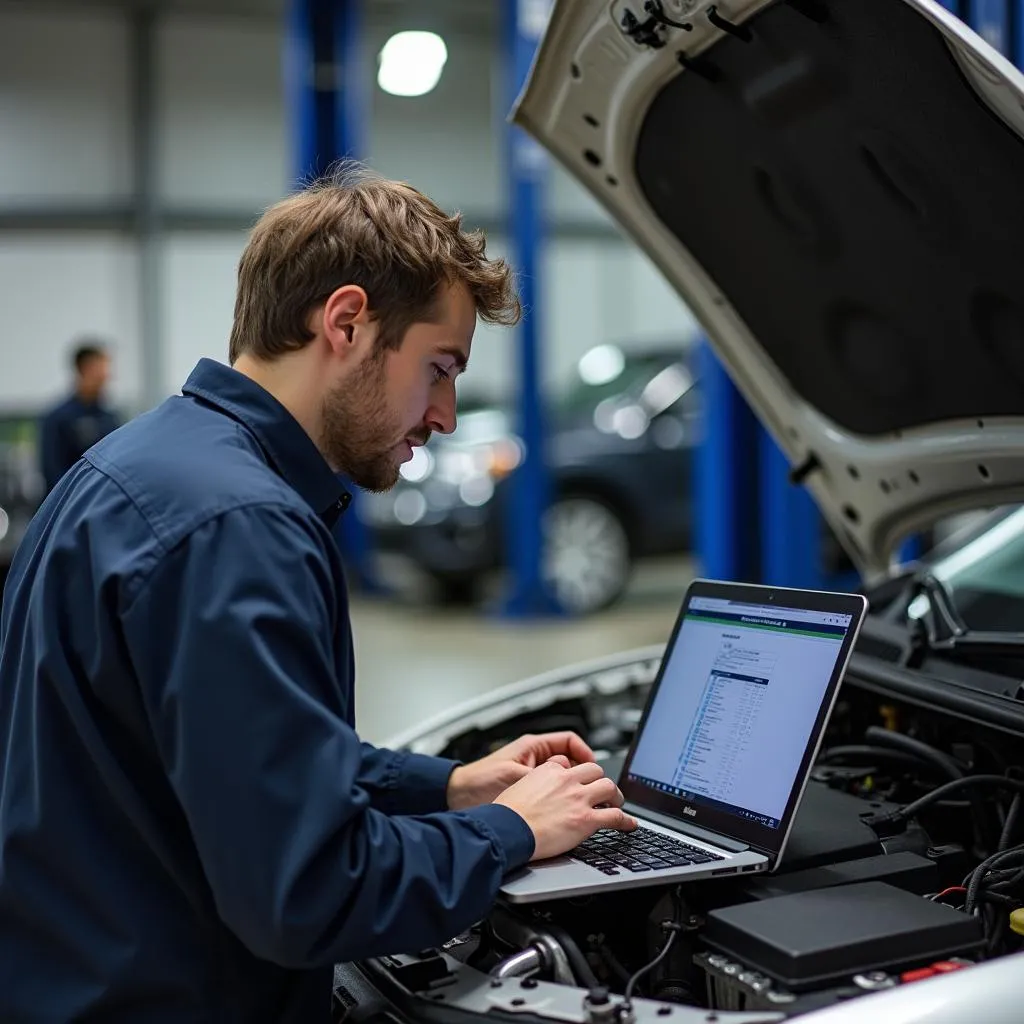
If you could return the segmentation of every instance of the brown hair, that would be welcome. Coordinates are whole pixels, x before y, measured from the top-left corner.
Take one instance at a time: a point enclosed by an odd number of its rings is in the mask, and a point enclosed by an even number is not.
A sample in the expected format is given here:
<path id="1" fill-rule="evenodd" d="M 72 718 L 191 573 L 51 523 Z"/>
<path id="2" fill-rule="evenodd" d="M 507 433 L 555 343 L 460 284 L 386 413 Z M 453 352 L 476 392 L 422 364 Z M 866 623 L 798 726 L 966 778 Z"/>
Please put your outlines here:
<path id="1" fill-rule="evenodd" d="M 412 323 L 429 321 L 443 283 L 462 283 L 469 289 L 480 317 L 487 322 L 509 325 L 518 322 L 522 312 L 509 267 L 504 260 L 487 260 L 483 234 L 463 230 L 460 215 L 447 215 L 433 201 L 405 183 L 382 179 L 355 162 L 337 164 L 328 174 L 267 210 L 256 224 L 239 263 L 237 293 L 229 353 L 232 364 L 243 351 L 265 360 L 302 348 L 314 337 L 307 324 L 310 313 L 342 284 L 356 284 L 366 290 L 372 315 L 379 322 L 382 347 L 397 348 Z"/>

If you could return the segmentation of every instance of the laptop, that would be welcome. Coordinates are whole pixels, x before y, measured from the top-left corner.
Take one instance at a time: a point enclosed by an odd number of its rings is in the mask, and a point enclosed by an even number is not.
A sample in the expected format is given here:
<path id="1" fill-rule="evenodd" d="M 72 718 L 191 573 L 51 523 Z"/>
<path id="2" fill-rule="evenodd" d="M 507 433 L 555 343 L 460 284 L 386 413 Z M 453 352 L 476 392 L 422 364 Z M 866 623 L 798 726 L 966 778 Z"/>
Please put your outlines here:
<path id="1" fill-rule="evenodd" d="M 618 780 L 627 811 L 638 820 L 638 829 L 629 834 L 603 829 L 567 855 L 531 864 L 506 878 L 500 890 L 507 902 L 526 903 L 750 872 L 773 871 L 779 864 L 868 605 L 864 596 L 697 580 L 689 587 Z"/>

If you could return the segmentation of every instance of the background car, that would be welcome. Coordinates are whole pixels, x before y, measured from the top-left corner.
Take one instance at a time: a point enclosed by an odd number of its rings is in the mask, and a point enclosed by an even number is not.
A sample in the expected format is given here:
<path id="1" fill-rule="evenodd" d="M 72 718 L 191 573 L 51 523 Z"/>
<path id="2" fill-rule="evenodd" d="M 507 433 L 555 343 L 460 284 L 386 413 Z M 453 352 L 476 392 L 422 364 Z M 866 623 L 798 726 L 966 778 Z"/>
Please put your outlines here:
<path id="1" fill-rule="evenodd" d="M 42 497 L 43 485 L 37 468 L 34 418 L 27 415 L 0 416 L 0 591 L 5 581 L 12 558 L 19 542 Z"/>
<path id="2" fill-rule="evenodd" d="M 543 572 L 560 604 L 569 613 L 584 614 L 609 606 L 624 592 L 635 559 L 687 550 L 691 539 L 690 465 L 699 419 L 699 390 L 682 342 L 644 350 L 602 344 L 581 358 L 575 383 L 552 401 L 547 411 L 548 442 L 545 451 L 553 492 L 544 523 Z M 507 407 L 478 398 L 460 402 L 459 426 L 451 436 L 434 436 L 403 468 L 400 484 L 390 493 L 364 496 L 358 505 L 378 549 L 405 554 L 432 577 L 446 598 L 465 601 L 477 597 L 483 577 L 502 566 L 505 558 L 504 525 L 508 518 L 514 474 L 524 454 Z"/>

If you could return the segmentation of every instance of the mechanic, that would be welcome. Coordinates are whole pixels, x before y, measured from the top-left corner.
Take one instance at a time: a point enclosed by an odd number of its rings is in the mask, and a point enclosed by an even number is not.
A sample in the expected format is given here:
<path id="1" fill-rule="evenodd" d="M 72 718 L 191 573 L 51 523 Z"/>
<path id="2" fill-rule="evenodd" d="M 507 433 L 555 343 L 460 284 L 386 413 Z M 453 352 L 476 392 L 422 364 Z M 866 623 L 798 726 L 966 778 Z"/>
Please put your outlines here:
<path id="1" fill-rule="evenodd" d="M 76 345 L 72 354 L 74 385 L 72 393 L 42 417 L 39 427 L 39 449 L 40 468 L 47 492 L 53 489 L 62 476 L 73 466 L 90 447 L 119 426 L 119 418 L 104 404 L 104 393 L 110 378 L 111 360 L 106 348 L 99 340 L 83 339 Z"/>
<path id="2" fill-rule="evenodd" d="M 229 366 L 203 359 L 178 395 L 106 437 L 80 460 L 46 499 L 17 552 L 0 613 L 0 953 L 0 1020 L 7 1022 L 329 1022 L 333 963 L 436 945 L 486 916 L 504 874 L 530 861 L 564 852 L 601 827 L 636 827 L 582 739 L 570 733 L 521 738 L 478 762 L 464 764 L 362 744 L 353 728 L 353 648 L 340 554 L 330 531 L 348 502 L 339 474 L 370 490 L 391 488 L 412 447 L 455 427 L 455 377 L 465 368 L 477 319 L 512 324 L 520 313 L 507 265 L 485 257 L 483 240 L 410 186 L 381 179 L 358 165 L 348 165 L 269 209 L 255 227 L 239 264 Z"/>

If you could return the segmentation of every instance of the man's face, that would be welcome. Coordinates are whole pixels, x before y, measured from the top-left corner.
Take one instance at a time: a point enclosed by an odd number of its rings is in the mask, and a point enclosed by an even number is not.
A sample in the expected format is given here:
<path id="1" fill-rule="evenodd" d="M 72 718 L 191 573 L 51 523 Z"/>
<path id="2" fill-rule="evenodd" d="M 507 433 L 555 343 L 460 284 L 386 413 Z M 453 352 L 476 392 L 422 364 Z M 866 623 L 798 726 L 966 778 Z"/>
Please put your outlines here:
<path id="1" fill-rule="evenodd" d="M 110 358 L 106 355 L 97 355 L 84 361 L 79 374 L 79 390 L 84 394 L 93 398 L 100 398 L 110 379 Z"/>
<path id="2" fill-rule="evenodd" d="M 398 349 L 374 350 L 324 401 L 320 446 L 330 464 L 338 467 L 358 486 L 377 493 L 391 489 L 399 479 L 400 466 L 411 458 L 413 446 L 425 444 L 432 432 L 451 433 L 456 426 L 455 379 L 468 362 L 477 313 L 469 291 L 462 285 L 446 287 L 439 301 L 437 322 L 412 324 Z"/>

